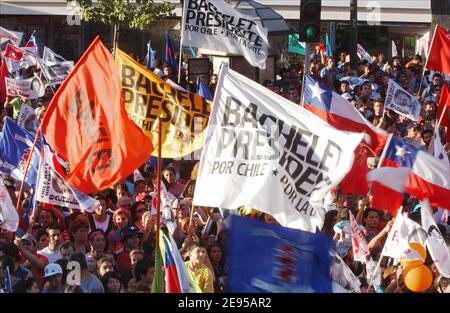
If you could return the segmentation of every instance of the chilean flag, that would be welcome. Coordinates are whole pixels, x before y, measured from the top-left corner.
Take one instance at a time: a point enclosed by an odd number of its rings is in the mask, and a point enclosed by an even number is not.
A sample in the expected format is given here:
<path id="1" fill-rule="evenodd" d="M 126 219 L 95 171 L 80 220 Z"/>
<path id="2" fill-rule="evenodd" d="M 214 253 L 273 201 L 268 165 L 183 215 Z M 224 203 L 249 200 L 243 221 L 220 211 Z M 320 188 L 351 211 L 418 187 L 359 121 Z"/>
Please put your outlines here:
<path id="1" fill-rule="evenodd" d="M 432 206 L 444 208 L 450 210 L 450 164 L 442 161 L 436 158 L 430 154 L 407 143 L 403 139 L 396 137 L 391 137 L 381 162 L 384 167 L 369 172 L 368 179 L 372 187 L 372 204 L 375 208 L 386 209 L 394 213 L 398 208 L 404 193 L 408 193 L 421 200 L 428 198 Z"/>
<path id="2" fill-rule="evenodd" d="M 30 37 L 28 41 L 25 45 L 25 47 L 30 48 L 35 48 L 37 50 L 38 47 L 36 41 L 35 34 L 35 30 L 34 30 Z"/>
<path id="3" fill-rule="evenodd" d="M 355 151 L 355 160 L 351 170 L 340 184 L 342 192 L 356 194 L 367 194 L 367 157 L 380 155 L 388 138 L 388 133 L 372 125 L 354 106 L 341 96 L 321 83 L 306 75 L 305 79 L 304 96 L 304 108 L 312 112 L 337 129 L 347 131 L 367 134 L 364 140 Z"/>
<path id="4" fill-rule="evenodd" d="M 176 61 L 172 45 L 170 37 L 168 32 L 166 32 L 166 36 L 165 55 L 165 60 L 166 64 L 170 66 L 172 68 L 172 72 L 174 76 L 177 73 L 178 69 L 177 61 Z"/>
<path id="5" fill-rule="evenodd" d="M 162 254 L 165 271 L 165 288 L 167 293 L 180 293 L 182 292 L 178 275 L 177 271 L 177 267 L 168 242 L 165 236 L 160 236 L 160 246 Z"/>

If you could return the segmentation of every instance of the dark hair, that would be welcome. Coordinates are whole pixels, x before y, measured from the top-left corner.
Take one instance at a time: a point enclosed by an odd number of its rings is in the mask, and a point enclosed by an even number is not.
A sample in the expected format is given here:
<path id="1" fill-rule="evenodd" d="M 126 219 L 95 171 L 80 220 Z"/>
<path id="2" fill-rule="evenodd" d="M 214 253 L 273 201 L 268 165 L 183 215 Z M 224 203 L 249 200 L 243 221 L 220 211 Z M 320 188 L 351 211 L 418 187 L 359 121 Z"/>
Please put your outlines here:
<path id="1" fill-rule="evenodd" d="M 135 223 L 137 220 L 137 207 L 140 205 L 142 205 L 146 207 L 148 206 L 142 201 L 137 201 L 132 205 L 130 209 L 131 215 L 131 223 Z"/>
<path id="2" fill-rule="evenodd" d="M 75 252 L 75 246 L 73 242 L 68 240 L 69 241 L 65 241 L 61 246 L 60 249 L 66 249 L 70 247 L 72 247 L 72 248 Z"/>
<path id="3" fill-rule="evenodd" d="M 167 171 L 171 171 L 175 176 L 176 174 L 176 172 L 174 168 L 170 166 L 166 167 L 163 171 L 163 172 Z"/>
<path id="4" fill-rule="evenodd" d="M 106 196 L 104 192 L 100 192 L 96 194 L 95 194 L 93 198 L 96 200 L 105 200 L 106 202 Z"/>
<path id="5" fill-rule="evenodd" d="M 324 222 L 322 229 L 322 233 L 327 234 L 332 234 L 334 225 L 334 220 L 337 216 L 338 212 L 337 210 L 332 210 L 325 213 Z"/>
<path id="6" fill-rule="evenodd" d="M 1 270 L 5 270 L 7 266 L 8 268 L 9 266 L 10 272 L 14 270 L 14 261 L 12 257 L 8 255 L 4 255 L 0 257 L 0 268 Z"/>
<path id="7" fill-rule="evenodd" d="M 101 282 L 104 288 L 105 292 L 106 293 L 108 289 L 107 286 L 108 282 L 109 284 L 110 279 L 116 279 L 120 281 L 121 287 L 123 286 L 122 279 L 120 273 L 115 271 L 111 271 L 113 272 L 108 272 L 103 275 L 100 279 Z"/>
<path id="8" fill-rule="evenodd" d="M 84 293 L 82 289 L 79 285 L 67 285 L 65 288 L 64 293 Z"/>
<path id="9" fill-rule="evenodd" d="M 71 225 L 70 230 L 69 228 L 71 234 L 76 233 L 79 229 L 83 228 L 87 228 L 85 229 L 89 230 L 89 225 L 83 221 L 79 220 L 77 221 L 76 221 Z"/>
<path id="10" fill-rule="evenodd" d="M 429 134 L 432 135 L 433 133 L 433 131 L 429 129 L 425 129 L 421 131 L 421 138 L 423 139 L 425 135 Z"/>
<path id="11" fill-rule="evenodd" d="M 30 277 L 25 280 L 18 280 L 15 285 L 13 289 L 13 293 L 26 293 L 33 285 L 37 281 L 32 277 Z"/>
<path id="12" fill-rule="evenodd" d="M 188 247 L 188 251 L 192 251 L 196 248 L 198 247 L 203 248 L 206 250 L 206 247 L 203 242 L 195 240 L 191 242 L 190 243 Z"/>
<path id="13" fill-rule="evenodd" d="M 75 252 L 70 255 L 69 261 L 74 261 L 79 263 L 80 265 L 80 270 L 87 269 L 87 264 L 86 260 L 85 255 L 79 252 Z"/>
<path id="14" fill-rule="evenodd" d="M 62 229 L 59 225 L 55 224 L 51 224 L 47 226 L 45 230 L 48 235 L 49 231 L 49 230 L 53 229 L 57 229 L 61 231 L 62 233 Z"/>
<path id="15" fill-rule="evenodd" d="M 128 185 L 127 187 L 126 183 L 121 183 L 117 185 L 116 184 L 115 190 L 119 190 L 121 189 L 126 191 L 129 192 Z"/>
<path id="16" fill-rule="evenodd" d="M 148 259 L 144 259 L 137 262 L 134 269 L 134 273 L 136 281 L 140 281 L 141 280 L 141 276 L 146 275 L 149 269 L 156 266 L 153 260 Z"/>
<path id="17" fill-rule="evenodd" d="M 378 216 L 380 215 L 378 210 L 369 207 L 364 210 L 362 218 L 362 223 L 364 227 L 365 225 L 365 221 L 364 221 L 368 216 L 370 212 L 376 212 Z"/>
<path id="18" fill-rule="evenodd" d="M 15 244 L 11 243 L 5 243 L 0 246 L 0 251 L 2 251 L 5 255 L 9 256 L 14 260 L 17 262 L 20 260 L 20 253 L 18 248 Z"/>

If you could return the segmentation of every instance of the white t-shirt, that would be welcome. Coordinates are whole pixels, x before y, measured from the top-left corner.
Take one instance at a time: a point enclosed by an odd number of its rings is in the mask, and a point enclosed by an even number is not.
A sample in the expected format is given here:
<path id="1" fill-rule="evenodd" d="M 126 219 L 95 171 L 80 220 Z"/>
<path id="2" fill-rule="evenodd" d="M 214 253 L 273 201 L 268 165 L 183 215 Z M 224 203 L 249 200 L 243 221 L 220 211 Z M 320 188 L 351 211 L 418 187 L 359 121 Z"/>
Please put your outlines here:
<path id="1" fill-rule="evenodd" d="M 96 229 L 101 230 L 105 233 L 108 228 L 108 226 L 111 220 L 111 217 L 108 215 L 104 222 L 97 222 L 95 218 L 93 218 L 96 228 Z"/>
<path id="2" fill-rule="evenodd" d="M 46 257 L 47 258 L 49 263 L 54 263 L 58 260 L 62 258 L 61 254 L 59 250 L 55 252 L 51 251 L 48 247 L 45 247 L 45 248 L 37 252 L 37 253 L 42 255 Z"/>

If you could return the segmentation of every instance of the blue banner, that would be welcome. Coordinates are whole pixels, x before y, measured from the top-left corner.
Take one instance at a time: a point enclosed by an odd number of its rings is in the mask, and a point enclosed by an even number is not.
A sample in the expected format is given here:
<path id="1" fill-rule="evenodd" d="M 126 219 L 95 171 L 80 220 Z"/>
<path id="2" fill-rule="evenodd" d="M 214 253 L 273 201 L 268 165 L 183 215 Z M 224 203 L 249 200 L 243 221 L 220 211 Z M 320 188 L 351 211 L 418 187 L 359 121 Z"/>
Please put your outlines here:
<path id="1" fill-rule="evenodd" d="M 27 159 L 33 145 L 34 137 L 24 129 L 16 124 L 12 119 L 6 118 L 0 138 L 0 172 L 10 175 L 15 179 L 20 181 L 23 180 Z M 34 189 L 36 182 L 40 157 L 41 144 L 38 140 L 30 163 L 25 181 Z"/>
<path id="2" fill-rule="evenodd" d="M 272 292 L 331 293 L 330 260 L 329 250 L 334 248 L 332 241 L 322 236 L 319 232 L 315 234 L 289 228 L 264 223 L 247 218 L 231 215 L 228 248 L 228 263 L 229 267 L 228 286 L 228 292 Z"/>

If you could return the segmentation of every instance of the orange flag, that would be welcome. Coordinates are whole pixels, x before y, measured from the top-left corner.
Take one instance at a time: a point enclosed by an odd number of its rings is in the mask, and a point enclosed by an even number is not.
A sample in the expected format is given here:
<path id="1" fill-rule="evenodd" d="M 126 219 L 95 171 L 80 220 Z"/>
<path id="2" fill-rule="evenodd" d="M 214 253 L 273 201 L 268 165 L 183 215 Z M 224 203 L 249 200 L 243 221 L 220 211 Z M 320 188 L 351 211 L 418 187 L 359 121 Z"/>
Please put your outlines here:
<path id="1" fill-rule="evenodd" d="M 85 193 L 93 193 L 109 187 L 122 181 L 149 158 L 153 150 L 151 141 L 136 124 L 129 120 L 125 109 L 121 91 L 121 84 L 118 72 L 110 53 L 97 36 L 78 62 L 75 67 L 58 90 L 52 100 L 42 122 L 42 130 L 51 148 L 69 163 L 69 172 L 66 178 L 68 183 Z"/>

